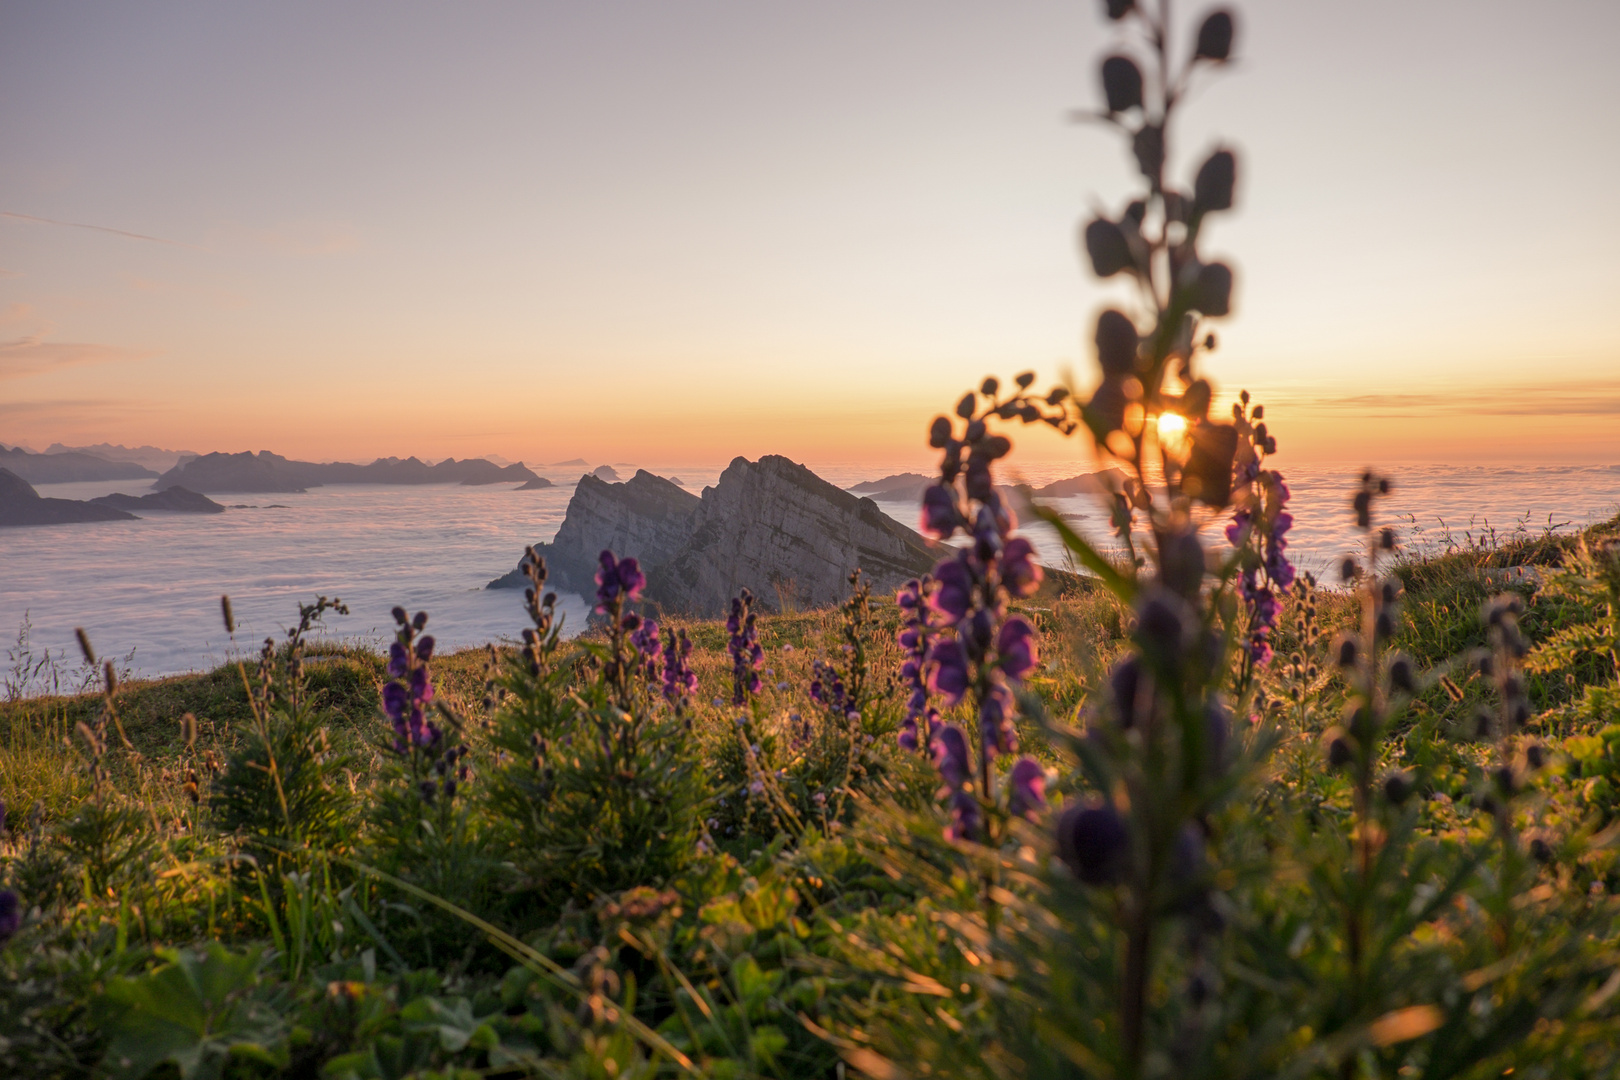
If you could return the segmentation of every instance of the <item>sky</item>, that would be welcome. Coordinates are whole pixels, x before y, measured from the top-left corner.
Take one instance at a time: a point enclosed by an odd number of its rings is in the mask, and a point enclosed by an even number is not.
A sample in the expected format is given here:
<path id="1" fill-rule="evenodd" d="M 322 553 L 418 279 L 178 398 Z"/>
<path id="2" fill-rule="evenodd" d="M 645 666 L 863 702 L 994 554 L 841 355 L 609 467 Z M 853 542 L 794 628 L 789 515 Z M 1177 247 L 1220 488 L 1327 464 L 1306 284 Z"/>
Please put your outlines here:
<path id="1" fill-rule="evenodd" d="M 1097 63 L 1121 42 L 1095 2 L 917 0 L 500 2 L 0 2 L 0 443 L 145 443 L 195 451 L 264 449 L 317 460 L 495 455 L 532 462 L 718 460 L 776 452 L 807 461 L 927 462 L 926 422 L 987 373 L 1095 381 L 1089 328 L 1120 292 L 1081 266 L 1075 231 L 1097 208 L 1116 212 L 1134 189 L 1125 149 L 1111 133 L 1067 118 L 1100 102 Z M 1620 156 L 1620 5 L 1605 0 L 1266 0 L 1238 5 L 1237 61 L 1196 85 L 1171 166 L 1185 181 L 1217 144 L 1239 152 L 1239 205 L 1210 231 L 1204 249 L 1237 267 L 1236 307 L 1205 370 L 1226 395 L 1246 387 L 1264 403 L 1286 461 L 1620 463 L 1620 324 L 1614 320 Z M 1036 459 L 1090 456 L 1052 436 L 1020 443 Z M 1203 9 L 1177 4 L 1183 51 Z"/>

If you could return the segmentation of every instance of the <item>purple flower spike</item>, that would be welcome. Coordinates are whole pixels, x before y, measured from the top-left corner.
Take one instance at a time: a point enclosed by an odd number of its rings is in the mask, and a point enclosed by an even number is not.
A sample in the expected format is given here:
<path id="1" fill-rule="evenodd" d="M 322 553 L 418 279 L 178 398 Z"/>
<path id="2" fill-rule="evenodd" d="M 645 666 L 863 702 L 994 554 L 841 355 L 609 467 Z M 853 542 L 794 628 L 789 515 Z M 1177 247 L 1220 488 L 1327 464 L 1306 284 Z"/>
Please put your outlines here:
<path id="1" fill-rule="evenodd" d="M 613 602 L 626 600 L 631 601 L 639 599 L 646 582 L 644 574 L 640 571 L 638 561 L 633 557 L 618 560 L 610 550 L 603 550 L 599 556 L 600 566 L 595 577 L 598 588 L 596 612 L 606 614 Z"/>
<path id="2" fill-rule="evenodd" d="M 1011 790 L 1009 801 L 1009 809 L 1013 814 L 1033 819 L 1046 807 L 1045 786 L 1046 780 L 1044 771 L 1037 761 L 1027 756 L 1019 758 L 1014 764 L 1009 775 Z"/>
<path id="3" fill-rule="evenodd" d="M 897 742 L 901 749 L 911 752 L 915 752 L 919 744 L 919 727 L 915 717 L 909 716 L 903 723 L 897 738 Z"/>
<path id="4" fill-rule="evenodd" d="M 389 718 L 397 723 L 403 719 L 409 706 L 409 693 L 405 686 L 397 682 L 390 682 L 383 687 L 382 694 L 382 701 L 385 711 Z"/>
<path id="5" fill-rule="evenodd" d="M 929 598 L 930 605 L 940 614 L 945 625 L 954 626 L 965 618 L 971 607 L 975 584 L 974 575 L 962 558 L 955 557 L 940 561 L 933 573 L 939 584 Z"/>
<path id="6" fill-rule="evenodd" d="M 1038 652 L 1034 630 L 1030 623 L 1021 616 L 1013 616 L 1002 627 L 997 638 L 997 649 L 1002 657 L 1002 669 L 1011 680 L 1019 681 L 1035 667 L 1038 661 Z"/>
<path id="7" fill-rule="evenodd" d="M 1002 554 L 1002 580 L 1009 593 L 1016 597 L 1028 597 L 1037 590 L 1042 579 L 1042 570 L 1034 558 L 1034 548 L 1030 541 L 1022 537 L 1016 537 L 1008 542 Z"/>
<path id="8" fill-rule="evenodd" d="M 0 944 L 4 944 L 20 929 L 23 916 L 21 900 L 16 892 L 7 889 L 0 891 Z"/>
<path id="9" fill-rule="evenodd" d="M 982 832 L 983 817 L 981 808 L 977 800 L 970 793 L 959 791 L 951 798 L 951 823 L 944 831 L 945 839 L 957 842 L 977 840 Z"/>
<path id="10" fill-rule="evenodd" d="M 954 706 L 962 700 L 970 684 L 967 656 L 960 642 L 954 639 L 939 639 L 934 642 L 929 651 L 929 667 L 928 688 L 946 699 L 949 706 Z"/>
<path id="11" fill-rule="evenodd" d="M 982 701 L 979 714 L 982 751 L 988 759 L 993 759 L 999 753 L 1010 753 L 1016 751 L 1018 744 L 1016 729 L 1013 721 L 1015 710 L 1012 694 L 1004 684 L 998 680 L 993 685 Z"/>
<path id="12" fill-rule="evenodd" d="M 416 668 L 411 672 L 410 681 L 410 693 L 413 701 L 420 704 L 424 704 L 432 700 L 434 696 L 434 691 L 426 666 Z"/>
<path id="13" fill-rule="evenodd" d="M 960 516 L 952 489 L 944 484 L 935 484 L 926 489 L 923 498 L 920 532 L 942 539 L 948 539 L 956 533 L 960 523 Z"/>
<path id="14" fill-rule="evenodd" d="M 935 733 L 931 746 L 934 763 L 945 785 L 953 790 L 961 788 L 971 777 L 971 763 L 966 740 L 961 728 L 953 723 L 941 726 Z"/>

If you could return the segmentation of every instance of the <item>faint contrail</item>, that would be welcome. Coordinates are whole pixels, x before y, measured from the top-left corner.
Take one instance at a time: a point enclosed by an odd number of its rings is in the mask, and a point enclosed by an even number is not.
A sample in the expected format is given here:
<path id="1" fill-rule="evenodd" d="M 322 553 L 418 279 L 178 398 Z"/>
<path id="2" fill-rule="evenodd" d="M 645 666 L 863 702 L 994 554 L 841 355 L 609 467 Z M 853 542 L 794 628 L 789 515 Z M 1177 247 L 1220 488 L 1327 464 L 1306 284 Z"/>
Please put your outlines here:
<path id="1" fill-rule="evenodd" d="M 98 225 L 70 222 L 44 218 L 26 214 L 4 211 L 0 211 L 0 218 L 6 218 L 29 222 L 56 225 L 97 231 L 133 239 L 203 250 L 196 245 Z"/>

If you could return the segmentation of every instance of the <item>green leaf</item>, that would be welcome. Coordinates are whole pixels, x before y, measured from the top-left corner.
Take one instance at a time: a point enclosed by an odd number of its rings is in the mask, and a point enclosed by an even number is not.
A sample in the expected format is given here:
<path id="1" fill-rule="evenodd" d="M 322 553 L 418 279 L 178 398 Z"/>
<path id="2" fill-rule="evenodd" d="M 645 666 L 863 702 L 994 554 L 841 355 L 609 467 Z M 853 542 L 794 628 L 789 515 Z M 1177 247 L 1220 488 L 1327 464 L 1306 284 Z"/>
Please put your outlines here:
<path id="1" fill-rule="evenodd" d="M 1137 589 L 1134 580 L 1123 575 L 1100 553 L 1086 540 L 1073 530 L 1058 512 L 1045 507 L 1036 506 L 1032 509 L 1036 516 L 1050 525 L 1057 531 L 1066 548 L 1072 552 L 1084 567 L 1097 575 L 1108 589 L 1126 604 L 1133 603 Z"/>

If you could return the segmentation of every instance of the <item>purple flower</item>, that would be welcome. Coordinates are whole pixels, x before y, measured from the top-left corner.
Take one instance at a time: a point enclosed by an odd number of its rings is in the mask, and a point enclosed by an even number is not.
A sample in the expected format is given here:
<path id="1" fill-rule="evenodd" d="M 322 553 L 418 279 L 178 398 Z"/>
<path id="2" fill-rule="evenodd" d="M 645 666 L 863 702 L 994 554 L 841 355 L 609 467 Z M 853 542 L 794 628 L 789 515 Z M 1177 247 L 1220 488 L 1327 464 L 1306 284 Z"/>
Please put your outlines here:
<path id="1" fill-rule="evenodd" d="M 945 838 L 950 841 L 962 842 L 975 840 L 981 835 L 983 820 L 982 810 L 976 798 L 964 791 L 957 791 L 950 800 L 951 814 L 951 823 L 944 831 Z"/>
<path id="2" fill-rule="evenodd" d="M 21 900 L 16 892 L 10 889 L 0 890 L 0 944 L 4 944 L 20 929 L 23 916 Z"/>
<path id="3" fill-rule="evenodd" d="M 944 638 L 934 641 L 929 650 L 929 664 L 928 689 L 945 697 L 949 706 L 956 706 L 965 695 L 970 684 L 967 656 L 960 642 L 954 639 Z"/>
<path id="4" fill-rule="evenodd" d="M 410 663 L 409 654 L 404 644 L 396 640 L 390 647 L 387 674 L 393 678 L 401 677 L 407 673 Z"/>
<path id="5" fill-rule="evenodd" d="M 1111 885 L 1123 879 L 1130 856 L 1130 837 L 1125 822 L 1113 806 L 1100 801 L 1073 805 L 1064 811 L 1057 825 L 1058 850 L 1063 860 L 1083 883 L 1090 885 Z"/>
<path id="6" fill-rule="evenodd" d="M 1042 570 L 1034 558 L 1035 551 L 1031 542 L 1023 537 L 1015 537 L 1007 543 L 1002 553 L 1001 578 L 1009 593 L 1015 597 L 1028 597 L 1037 590 L 1042 579 Z"/>
<path id="7" fill-rule="evenodd" d="M 597 613 L 606 614 L 614 602 L 638 600 L 646 583 L 645 575 L 640 571 L 637 559 L 633 557 L 617 559 L 610 550 L 603 550 L 599 556 L 600 566 L 595 576 L 597 587 Z"/>
<path id="8" fill-rule="evenodd" d="M 960 516 L 953 489 L 944 484 L 934 484 L 924 491 L 920 532 L 942 539 L 948 539 L 955 534 L 960 524 Z"/>
<path id="9" fill-rule="evenodd" d="M 744 587 L 737 598 L 733 599 L 730 614 L 727 621 L 728 639 L 727 647 L 733 662 L 733 705 L 740 706 L 746 702 L 748 695 L 760 693 L 762 683 L 756 670 L 763 666 L 763 648 L 758 644 L 754 613 L 752 611 L 753 595 Z"/>
<path id="10" fill-rule="evenodd" d="M 909 752 L 913 752 L 917 750 L 919 743 L 919 726 L 917 720 L 914 716 L 908 716 L 904 721 L 897 737 L 897 741 L 900 748 Z"/>
<path id="11" fill-rule="evenodd" d="M 926 599 L 933 583 L 931 577 L 907 582 L 897 593 L 897 605 L 902 613 L 902 626 L 897 639 L 906 656 L 901 667 L 901 680 L 910 690 L 907 703 L 907 714 L 898 738 L 901 748 L 912 751 L 927 743 L 936 713 L 928 704 L 927 666 L 928 637 L 931 630 L 931 610 Z"/>
<path id="12" fill-rule="evenodd" d="M 384 709 L 389 718 L 397 725 L 402 722 L 408 710 L 410 697 L 409 692 L 404 685 L 398 682 L 390 682 L 383 687 L 381 696 Z"/>
<path id="13" fill-rule="evenodd" d="M 939 586 L 929 595 L 929 605 L 943 617 L 944 626 L 954 626 L 965 618 L 971 608 L 976 584 L 974 575 L 965 562 L 963 557 L 952 557 L 939 562 L 932 573 Z"/>
<path id="14" fill-rule="evenodd" d="M 1044 771 L 1037 761 L 1027 756 L 1018 759 L 1014 764 L 1009 775 L 1011 791 L 1009 798 L 1009 809 L 1011 813 L 1031 819 L 1035 818 L 1046 807 L 1045 788 L 1046 779 Z"/>
<path id="15" fill-rule="evenodd" d="M 1109 690 L 1121 728 L 1132 729 L 1141 710 L 1151 707 L 1152 677 L 1144 672 L 1139 657 L 1131 653 L 1117 663 L 1108 676 Z"/>
<path id="16" fill-rule="evenodd" d="M 1010 753 L 1017 749 L 1018 742 L 1016 730 L 1013 721 L 1015 711 L 1013 697 L 1006 685 L 998 679 L 993 684 L 982 700 L 979 713 L 982 751 L 988 759 L 993 759 L 997 753 Z"/>
<path id="17" fill-rule="evenodd" d="M 1236 546 L 1246 540 L 1251 529 L 1258 529 L 1259 566 L 1247 561 L 1240 576 L 1239 587 L 1248 615 L 1249 632 L 1244 647 L 1255 667 L 1265 667 L 1274 655 L 1269 639 L 1281 612 L 1277 592 L 1292 586 L 1297 572 L 1285 554 L 1288 543 L 1286 535 L 1293 525 L 1293 516 L 1284 509 L 1290 497 L 1290 492 L 1279 471 L 1256 469 L 1249 481 L 1260 486 L 1263 509 L 1259 518 L 1248 508 L 1238 509 L 1226 530 L 1227 539 Z"/>
<path id="18" fill-rule="evenodd" d="M 1011 680 L 1020 681 L 1038 663 L 1038 653 L 1034 629 L 1030 623 L 1021 616 L 1014 616 L 1004 623 L 997 637 L 996 647 L 1001 656 L 1001 668 Z"/>
<path id="19" fill-rule="evenodd" d="M 672 702 L 677 702 L 695 692 L 698 684 L 697 678 L 686 662 L 692 646 L 684 628 L 665 640 L 663 647 L 664 697 Z"/>
<path id="20" fill-rule="evenodd" d="M 955 724 L 940 725 L 936 731 L 930 745 L 934 763 L 945 785 L 952 790 L 960 789 L 971 777 L 971 764 L 966 740 L 961 728 Z"/>
<path id="21" fill-rule="evenodd" d="M 425 663 L 432 658 L 436 640 L 430 635 L 425 635 L 418 639 L 415 645 L 415 653 L 418 660 Z"/>
<path id="22" fill-rule="evenodd" d="M 434 698 L 434 690 L 426 666 L 418 666 L 410 674 L 410 692 L 413 702 L 420 704 L 425 704 Z"/>

